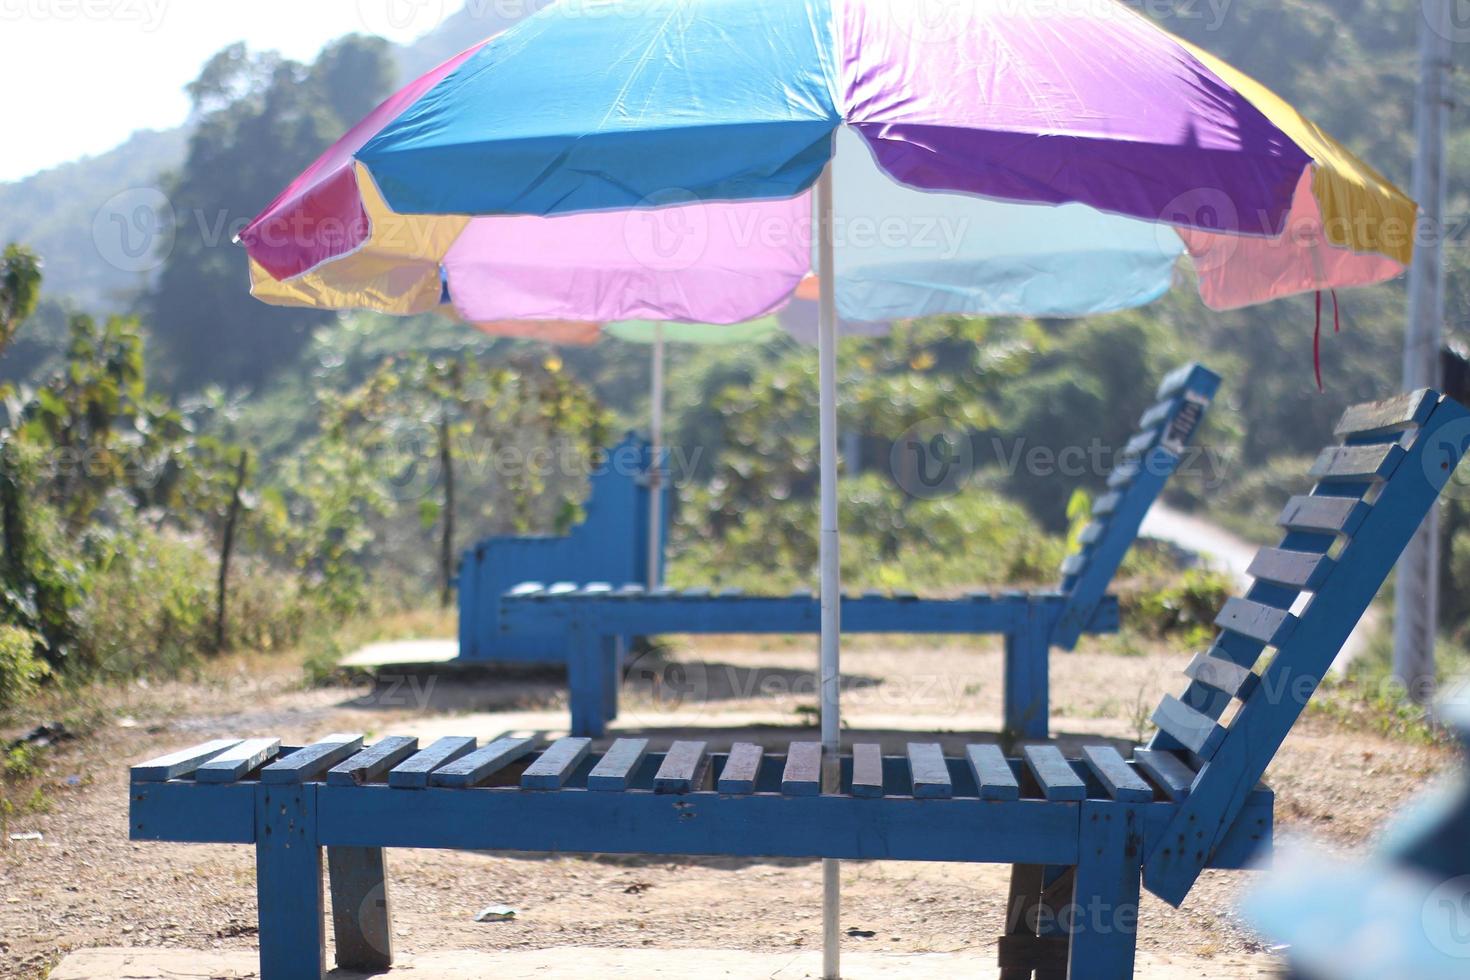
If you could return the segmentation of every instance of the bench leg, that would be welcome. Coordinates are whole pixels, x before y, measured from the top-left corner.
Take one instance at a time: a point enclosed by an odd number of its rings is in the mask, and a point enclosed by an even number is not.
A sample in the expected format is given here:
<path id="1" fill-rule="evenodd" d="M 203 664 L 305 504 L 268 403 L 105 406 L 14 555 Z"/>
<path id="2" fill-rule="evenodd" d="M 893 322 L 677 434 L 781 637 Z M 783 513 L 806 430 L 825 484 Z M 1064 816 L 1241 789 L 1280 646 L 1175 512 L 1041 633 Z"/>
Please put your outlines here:
<path id="1" fill-rule="evenodd" d="M 1069 980 L 1127 980 L 1133 976 L 1141 886 L 1142 816 L 1136 808 L 1113 803 L 1084 802 L 1081 817 L 1081 851 L 1071 908 L 1065 919 L 1070 938 Z"/>
<path id="2" fill-rule="evenodd" d="M 605 661 L 603 639 L 599 636 L 580 629 L 574 629 L 568 632 L 568 670 L 570 691 L 571 731 L 572 736 L 599 738 L 605 734 L 606 696 L 603 689 L 607 686 L 608 672 Z"/>
<path id="3" fill-rule="evenodd" d="M 619 714 L 620 689 L 627 646 L 629 638 L 620 636 L 604 637 L 604 653 L 603 662 L 606 673 L 603 690 L 603 712 L 605 720 L 609 722 L 616 720 Z"/>
<path id="4" fill-rule="evenodd" d="M 1035 865 L 1015 865 L 1013 869 L 1005 933 L 999 944 L 999 963 L 1002 980 L 1052 980 L 1065 980 L 1068 940 L 1062 930 L 1059 911 L 1072 899 L 1073 869 Z"/>
<path id="5" fill-rule="evenodd" d="M 327 856 L 337 965 L 341 968 L 367 973 L 384 972 L 392 966 L 391 910 L 388 897 L 385 851 L 381 848 L 347 847 L 327 847 Z"/>
<path id="6" fill-rule="evenodd" d="M 1021 629 L 1005 634 L 1004 693 L 1004 724 L 1006 736 L 1013 739 L 1039 740 L 1048 738 L 1049 706 L 1049 667 L 1050 637 L 1042 618 L 1033 607 Z"/>
<path id="7" fill-rule="evenodd" d="M 256 795 L 258 921 L 262 980 L 322 980 L 325 970 L 325 923 L 321 851 L 316 839 L 315 786 L 280 786 L 260 785 Z"/>

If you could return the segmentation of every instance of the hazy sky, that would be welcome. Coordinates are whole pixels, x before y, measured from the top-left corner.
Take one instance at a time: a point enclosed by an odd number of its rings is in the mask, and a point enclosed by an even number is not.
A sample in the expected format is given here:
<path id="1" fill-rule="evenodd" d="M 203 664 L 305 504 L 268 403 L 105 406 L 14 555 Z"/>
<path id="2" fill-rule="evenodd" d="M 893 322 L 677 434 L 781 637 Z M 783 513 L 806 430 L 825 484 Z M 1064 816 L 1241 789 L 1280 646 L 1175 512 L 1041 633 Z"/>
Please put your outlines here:
<path id="1" fill-rule="evenodd" d="M 356 30 L 406 42 L 429 31 L 441 20 L 464 6 L 465 0 L 0 0 L 0 89 L 5 103 L 4 140 L 0 144 L 0 182 L 11 181 L 75 158 L 104 152 L 124 141 L 134 130 L 171 128 L 185 121 L 189 106 L 183 89 L 213 52 L 241 39 L 255 49 L 275 49 L 294 59 L 310 60 L 327 41 Z"/>

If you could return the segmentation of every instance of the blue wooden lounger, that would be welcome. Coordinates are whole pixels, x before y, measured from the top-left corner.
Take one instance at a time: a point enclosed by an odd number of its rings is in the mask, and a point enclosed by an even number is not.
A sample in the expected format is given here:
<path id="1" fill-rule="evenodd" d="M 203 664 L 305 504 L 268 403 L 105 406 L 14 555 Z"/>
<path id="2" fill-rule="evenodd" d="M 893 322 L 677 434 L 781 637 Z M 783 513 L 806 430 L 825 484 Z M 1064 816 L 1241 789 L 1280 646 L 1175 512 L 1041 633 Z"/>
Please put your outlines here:
<path id="1" fill-rule="evenodd" d="M 327 848 L 337 960 L 345 967 L 382 970 L 392 959 L 384 847 L 1000 863 L 1014 866 L 1010 918 L 999 950 L 1003 976 L 1112 980 L 1132 975 L 1141 886 L 1177 907 L 1205 867 L 1238 868 L 1271 846 L 1273 797 L 1260 781 L 1290 728 L 1467 449 L 1470 412 L 1430 392 L 1350 410 L 1338 429 L 1347 442 L 1324 452 L 1313 468 L 1317 489 L 1291 501 L 1280 519 L 1287 532 L 1280 547 L 1263 550 L 1251 569 L 1257 584 L 1220 613 L 1218 641 L 1186 668 L 1191 684 L 1182 699 L 1166 698 L 1156 715 L 1160 733 L 1129 760 L 1107 744 L 1088 746 L 1073 760 L 1051 745 L 1027 746 L 1020 759 L 1006 759 L 994 745 L 969 745 L 954 757 L 921 740 L 894 757 L 860 741 L 837 761 L 835 785 L 825 786 L 821 745 L 799 741 L 777 755 L 750 743 L 712 754 L 703 742 L 682 741 L 654 753 L 646 739 L 620 739 L 601 752 L 586 738 L 568 737 L 541 749 L 521 738 L 444 738 L 426 747 L 397 736 L 367 746 L 359 734 L 336 735 L 300 749 L 285 749 L 274 739 L 211 742 L 133 768 L 129 828 L 133 839 L 255 844 L 263 980 L 320 980 L 325 954 L 321 848 Z"/>
<path id="2" fill-rule="evenodd" d="M 921 600 L 911 595 L 886 596 L 874 593 L 843 599 L 841 621 L 843 633 L 999 634 L 1005 637 L 1004 724 L 1008 735 L 1033 739 L 1048 737 L 1050 648 L 1074 649 L 1082 635 L 1115 632 L 1119 625 L 1116 599 L 1105 594 L 1148 512 L 1179 463 L 1220 384 L 1218 376 L 1198 365 L 1188 365 L 1166 378 L 1109 480 L 1109 491 L 1094 503 L 1094 521 L 1082 532 L 1079 549 L 1064 560 L 1060 585 L 1054 592 L 977 594 L 958 600 Z M 733 592 L 649 590 L 635 579 L 632 585 L 584 576 L 575 583 L 548 585 L 527 581 L 502 595 L 495 615 L 505 646 L 520 651 L 527 637 L 534 636 L 568 666 L 573 734 L 600 737 L 617 713 L 623 654 L 628 636 L 686 633 L 713 634 L 736 633 L 796 634 L 820 632 L 819 602 L 809 591 L 782 597 L 752 597 Z"/>

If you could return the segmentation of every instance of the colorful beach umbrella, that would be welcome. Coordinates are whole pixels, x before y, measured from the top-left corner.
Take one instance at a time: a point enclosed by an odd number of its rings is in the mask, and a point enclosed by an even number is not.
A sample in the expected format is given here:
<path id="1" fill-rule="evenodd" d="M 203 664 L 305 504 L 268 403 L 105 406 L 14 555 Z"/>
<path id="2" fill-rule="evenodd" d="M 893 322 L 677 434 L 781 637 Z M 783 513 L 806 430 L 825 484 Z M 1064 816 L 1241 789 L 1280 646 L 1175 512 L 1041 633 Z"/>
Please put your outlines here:
<path id="1" fill-rule="evenodd" d="M 1220 310 L 1298 293 L 1376 283 L 1399 274 L 1410 260 L 1416 208 L 1406 196 L 1265 88 L 1121 3 L 965 0 L 939 5 L 892 0 L 561 0 L 427 74 L 384 103 L 283 192 L 243 233 L 255 294 L 267 302 L 415 314 L 448 299 L 463 319 L 611 322 L 629 318 L 734 325 L 781 310 L 815 270 L 820 284 L 822 731 L 831 758 L 839 747 L 835 345 L 838 319 L 877 322 L 942 313 L 1078 316 L 1146 304 L 1168 289 L 1187 255 L 1205 302 Z M 825 866 L 826 976 L 837 975 L 836 864 Z"/>

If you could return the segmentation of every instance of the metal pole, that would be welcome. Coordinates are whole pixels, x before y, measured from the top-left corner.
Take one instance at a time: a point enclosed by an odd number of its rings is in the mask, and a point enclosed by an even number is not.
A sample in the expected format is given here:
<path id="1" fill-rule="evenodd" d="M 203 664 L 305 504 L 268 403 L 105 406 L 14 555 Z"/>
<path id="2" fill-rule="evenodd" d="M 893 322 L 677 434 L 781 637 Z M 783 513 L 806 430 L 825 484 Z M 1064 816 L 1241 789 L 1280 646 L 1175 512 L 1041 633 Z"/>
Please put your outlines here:
<path id="1" fill-rule="evenodd" d="M 663 475 L 662 469 L 665 389 L 665 352 L 664 329 L 662 322 L 656 321 L 654 327 L 654 342 L 651 391 L 651 464 L 649 472 L 649 525 L 647 587 L 651 590 L 661 586 L 660 565 L 663 544 L 662 529 L 662 497 Z"/>
<path id="2" fill-rule="evenodd" d="M 1440 350 L 1444 316 L 1444 278 L 1442 234 L 1447 181 L 1444 153 L 1450 103 L 1449 81 L 1452 53 L 1450 5 L 1457 0 L 1431 0 L 1423 5 L 1420 33 L 1420 78 L 1416 102 L 1416 133 L 1418 146 L 1413 169 L 1413 193 L 1420 205 L 1429 234 L 1418 236 L 1415 259 L 1409 275 L 1409 307 L 1403 366 L 1404 388 L 1409 391 L 1441 385 Z M 1439 510 L 1432 509 L 1401 558 L 1398 568 L 1394 630 L 1394 672 L 1415 702 L 1426 703 L 1432 696 L 1435 677 L 1435 651 L 1439 606 Z"/>
<path id="3" fill-rule="evenodd" d="M 838 452 L 836 367 L 837 331 L 833 182 L 830 162 L 817 184 L 820 294 L 819 339 L 820 574 L 821 629 L 820 652 L 820 714 L 825 763 L 824 790 L 833 792 L 841 748 L 840 723 L 840 610 L 841 600 L 837 470 Z M 823 979 L 840 980 L 840 864 L 834 860 L 823 860 Z"/>

